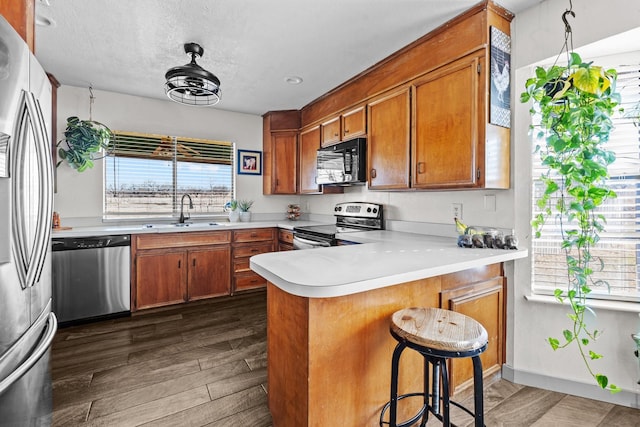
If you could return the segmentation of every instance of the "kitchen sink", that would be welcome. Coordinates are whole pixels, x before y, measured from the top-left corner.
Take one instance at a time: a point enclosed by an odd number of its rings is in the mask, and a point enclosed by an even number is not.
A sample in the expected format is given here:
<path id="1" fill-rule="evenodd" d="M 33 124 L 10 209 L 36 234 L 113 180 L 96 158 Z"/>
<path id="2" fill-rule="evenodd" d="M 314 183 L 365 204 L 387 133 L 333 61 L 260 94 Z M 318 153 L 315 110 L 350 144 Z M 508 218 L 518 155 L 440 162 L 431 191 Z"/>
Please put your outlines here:
<path id="1" fill-rule="evenodd" d="M 202 222 L 192 223 L 189 222 L 185 223 L 154 223 L 144 224 L 141 228 L 148 229 L 188 228 L 208 228 L 212 227 L 229 225 L 229 223 L 207 222 Z"/>

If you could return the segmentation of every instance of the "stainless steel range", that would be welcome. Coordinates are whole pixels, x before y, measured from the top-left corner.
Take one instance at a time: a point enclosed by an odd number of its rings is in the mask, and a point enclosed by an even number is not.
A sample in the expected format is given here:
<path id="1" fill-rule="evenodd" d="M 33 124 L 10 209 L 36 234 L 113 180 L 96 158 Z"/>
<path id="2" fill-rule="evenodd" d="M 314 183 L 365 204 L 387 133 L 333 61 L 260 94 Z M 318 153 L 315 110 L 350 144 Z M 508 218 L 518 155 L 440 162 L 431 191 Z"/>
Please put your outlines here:
<path id="1" fill-rule="evenodd" d="M 362 231 L 379 230 L 384 229 L 383 212 L 383 205 L 363 202 L 352 202 L 350 203 L 340 203 L 335 206 L 334 211 L 334 215 L 337 223 L 324 225 L 294 227 L 294 249 L 308 249 L 333 246 L 337 245 L 336 234 Z"/>

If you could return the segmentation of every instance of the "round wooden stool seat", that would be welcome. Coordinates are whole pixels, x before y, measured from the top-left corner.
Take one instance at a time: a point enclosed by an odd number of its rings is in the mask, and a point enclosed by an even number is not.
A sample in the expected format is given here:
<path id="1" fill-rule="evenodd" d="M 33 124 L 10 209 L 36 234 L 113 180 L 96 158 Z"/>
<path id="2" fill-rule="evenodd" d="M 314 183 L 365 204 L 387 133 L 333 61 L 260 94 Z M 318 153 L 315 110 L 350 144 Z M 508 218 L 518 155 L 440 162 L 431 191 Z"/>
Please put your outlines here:
<path id="1" fill-rule="evenodd" d="M 482 348 L 488 344 L 488 334 L 484 327 L 477 321 L 465 315 L 452 311 L 435 308 L 412 307 L 397 311 L 392 315 L 390 328 L 394 333 L 408 342 L 424 347 L 436 350 L 455 353 L 459 352 L 464 353 Z"/>

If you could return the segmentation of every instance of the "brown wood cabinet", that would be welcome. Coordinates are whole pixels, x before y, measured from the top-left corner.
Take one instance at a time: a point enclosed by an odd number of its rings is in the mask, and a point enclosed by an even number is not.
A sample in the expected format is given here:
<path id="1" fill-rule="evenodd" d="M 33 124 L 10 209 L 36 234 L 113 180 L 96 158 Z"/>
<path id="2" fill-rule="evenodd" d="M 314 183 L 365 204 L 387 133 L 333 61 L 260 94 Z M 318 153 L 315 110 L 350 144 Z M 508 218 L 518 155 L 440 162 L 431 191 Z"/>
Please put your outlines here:
<path id="1" fill-rule="evenodd" d="M 410 88 L 406 88 L 372 100 L 368 105 L 368 127 L 369 131 L 367 151 L 368 177 L 368 189 L 408 189 L 410 184 L 409 173 L 410 149 Z"/>
<path id="2" fill-rule="evenodd" d="M 431 73 L 414 83 L 414 95 L 412 99 L 412 168 L 413 188 L 446 188 L 457 187 L 470 188 L 480 186 L 484 168 L 482 144 L 484 140 L 484 127 L 478 125 L 482 122 L 484 107 L 483 97 L 479 93 L 486 87 L 482 83 L 486 76 L 482 49 L 480 56 L 473 55 L 454 62 Z"/>
<path id="3" fill-rule="evenodd" d="M 233 237 L 232 250 L 233 256 L 233 289 L 232 293 L 265 287 L 267 283 L 265 279 L 250 269 L 249 260 L 251 256 L 274 251 L 275 247 L 276 228 L 257 228 L 253 229 L 233 230 Z"/>
<path id="4" fill-rule="evenodd" d="M 317 173 L 317 151 L 320 147 L 320 126 L 316 126 L 300 131 L 299 148 L 299 194 L 316 194 L 321 192 L 320 186 L 316 183 Z"/>
<path id="5" fill-rule="evenodd" d="M 321 146 L 325 147 L 360 136 L 366 135 L 366 111 L 363 105 L 326 121 L 321 125 Z"/>
<path id="6" fill-rule="evenodd" d="M 334 144 L 341 141 L 341 121 L 339 116 L 331 119 L 321 124 L 321 146 L 324 147 Z"/>
<path id="7" fill-rule="evenodd" d="M 231 232 L 227 231 L 211 232 L 166 233 L 134 235 L 132 239 L 132 311 L 222 295 L 230 294 Z"/>
<path id="8" fill-rule="evenodd" d="M 487 69 L 490 62 L 490 34 L 492 26 L 509 35 L 513 14 L 491 1 L 484 1 L 398 51 L 304 107 L 299 113 L 302 128 L 320 124 L 322 147 L 361 135 L 367 135 L 369 189 L 376 190 L 505 189 L 510 187 L 510 130 L 490 123 L 490 74 Z"/>
<path id="9" fill-rule="evenodd" d="M 297 190 L 298 164 L 298 154 L 297 141 L 300 124 L 300 113 L 296 110 L 269 112 L 263 115 L 263 194 L 296 194 Z"/>
<path id="10" fill-rule="evenodd" d="M 297 190 L 297 132 L 275 132 L 272 134 L 273 152 L 273 187 L 272 194 L 296 194 Z"/>
<path id="11" fill-rule="evenodd" d="M 294 250 L 293 243 L 293 231 L 284 229 L 278 229 L 278 250 L 281 251 Z"/>
<path id="12" fill-rule="evenodd" d="M 31 52 L 35 54 L 35 0 L 0 0 L 0 13 L 12 26 L 27 44 Z"/>
<path id="13" fill-rule="evenodd" d="M 487 331 L 489 339 L 487 350 L 481 355 L 484 375 L 488 376 L 499 372 L 504 361 L 504 350 L 505 329 L 504 325 L 505 311 L 505 298 L 506 280 L 500 263 L 489 266 L 448 275 L 442 284 L 441 301 L 441 308 L 452 310 L 469 316 L 481 323 Z M 449 370 L 451 395 L 473 385 L 473 367 L 470 359 L 451 360 Z"/>

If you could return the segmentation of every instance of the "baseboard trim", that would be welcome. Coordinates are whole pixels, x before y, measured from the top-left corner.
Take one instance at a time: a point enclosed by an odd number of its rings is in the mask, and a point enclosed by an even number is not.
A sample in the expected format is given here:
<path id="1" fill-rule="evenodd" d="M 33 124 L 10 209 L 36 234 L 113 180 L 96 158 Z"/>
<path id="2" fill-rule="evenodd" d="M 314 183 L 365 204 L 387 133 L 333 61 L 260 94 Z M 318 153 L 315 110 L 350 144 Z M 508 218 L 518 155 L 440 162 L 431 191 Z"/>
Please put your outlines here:
<path id="1" fill-rule="evenodd" d="M 635 392 L 624 390 L 616 394 L 612 394 L 593 384 L 589 384 L 546 376 L 522 370 L 516 370 L 505 364 L 502 367 L 502 378 L 517 384 L 539 388 L 572 395 L 606 402 L 638 409 L 640 406 L 640 387 L 639 392 Z"/>

